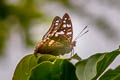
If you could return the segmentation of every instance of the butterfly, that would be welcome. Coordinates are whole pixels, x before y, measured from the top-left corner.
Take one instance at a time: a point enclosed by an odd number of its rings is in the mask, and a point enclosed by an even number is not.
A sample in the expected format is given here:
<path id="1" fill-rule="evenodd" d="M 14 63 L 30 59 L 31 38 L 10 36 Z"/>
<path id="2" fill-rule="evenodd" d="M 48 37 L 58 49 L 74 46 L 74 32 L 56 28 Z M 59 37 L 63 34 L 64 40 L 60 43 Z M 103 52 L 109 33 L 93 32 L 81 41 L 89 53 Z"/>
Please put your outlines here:
<path id="1" fill-rule="evenodd" d="M 42 41 L 39 42 L 35 48 L 34 53 L 35 55 L 40 53 L 41 54 L 49 54 L 57 56 L 66 54 L 72 52 L 73 49 L 76 44 L 76 41 L 74 41 L 76 40 L 72 41 L 73 35 L 72 23 L 70 18 L 68 14 L 66 12 L 63 17 L 62 18 L 62 19 L 58 16 L 55 17 L 50 28 L 47 33 L 43 36 Z"/>

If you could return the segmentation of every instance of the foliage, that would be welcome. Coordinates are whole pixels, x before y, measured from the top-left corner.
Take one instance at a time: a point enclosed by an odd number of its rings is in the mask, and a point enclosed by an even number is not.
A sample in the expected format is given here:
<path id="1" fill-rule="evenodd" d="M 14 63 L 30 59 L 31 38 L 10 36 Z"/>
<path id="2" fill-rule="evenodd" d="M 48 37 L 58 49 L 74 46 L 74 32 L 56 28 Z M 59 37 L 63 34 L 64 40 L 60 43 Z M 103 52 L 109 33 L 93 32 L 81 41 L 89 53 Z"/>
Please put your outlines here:
<path id="1" fill-rule="evenodd" d="M 101 76 L 100 80 L 119 80 L 120 78 L 120 66 L 118 66 L 118 67 L 114 69 L 109 69 L 106 73 L 105 71 L 104 75 Z"/>
<path id="2" fill-rule="evenodd" d="M 69 58 L 62 58 L 55 56 L 46 54 L 40 55 L 37 57 L 33 54 L 27 56 L 23 58 L 17 66 L 13 76 L 13 80 L 108 80 L 110 79 L 115 80 L 119 80 L 120 76 L 120 69 L 119 65 L 116 69 L 112 70 L 112 69 L 107 70 L 103 75 L 103 73 L 106 69 L 114 60 L 120 53 L 120 50 L 118 49 L 111 52 L 101 53 L 99 53 L 95 54 L 86 59 L 80 59 L 76 54 L 73 56 Z M 74 64 L 70 61 L 73 59 L 79 60 L 75 63 L 77 64 Z M 112 74 L 113 73 L 115 74 Z"/>

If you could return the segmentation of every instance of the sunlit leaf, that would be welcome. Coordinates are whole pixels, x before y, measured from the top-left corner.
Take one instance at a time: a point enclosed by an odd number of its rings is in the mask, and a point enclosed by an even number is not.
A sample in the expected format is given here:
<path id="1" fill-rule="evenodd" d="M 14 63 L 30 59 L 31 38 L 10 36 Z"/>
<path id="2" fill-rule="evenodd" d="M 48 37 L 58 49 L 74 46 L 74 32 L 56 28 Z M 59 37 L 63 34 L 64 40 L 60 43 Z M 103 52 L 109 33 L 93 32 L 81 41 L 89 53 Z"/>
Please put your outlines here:
<path id="1" fill-rule="evenodd" d="M 75 73 L 75 67 L 72 65 L 73 64 L 68 61 L 63 59 L 57 59 L 55 62 L 45 61 L 41 63 L 36 67 L 33 69 L 30 77 L 30 80 L 77 80 Z"/>
<path id="2" fill-rule="evenodd" d="M 77 63 L 76 66 L 76 74 L 79 80 L 96 80 L 104 71 L 113 61 L 120 53 L 120 51 L 119 50 L 115 50 L 115 51 L 104 53 L 101 54 L 101 53 L 96 54 L 92 56 L 85 60 L 83 60 Z"/>
<path id="3" fill-rule="evenodd" d="M 13 78 L 12 80 L 27 80 L 31 72 L 31 70 L 36 64 L 37 66 L 37 59 L 34 55 L 34 54 L 26 56 L 19 62 L 19 63 L 16 68 L 14 73 Z"/>

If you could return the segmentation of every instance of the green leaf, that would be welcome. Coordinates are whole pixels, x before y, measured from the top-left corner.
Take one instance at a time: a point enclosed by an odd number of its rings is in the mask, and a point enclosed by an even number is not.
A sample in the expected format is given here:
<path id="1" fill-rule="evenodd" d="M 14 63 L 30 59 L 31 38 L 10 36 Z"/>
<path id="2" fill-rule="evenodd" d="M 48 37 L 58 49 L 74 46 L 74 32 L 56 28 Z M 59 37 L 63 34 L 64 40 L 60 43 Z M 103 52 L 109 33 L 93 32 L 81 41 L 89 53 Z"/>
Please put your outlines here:
<path id="1" fill-rule="evenodd" d="M 33 69 L 31 73 L 30 80 L 77 80 L 75 73 L 75 68 L 72 64 L 72 62 L 71 64 L 68 60 L 62 59 L 55 59 L 57 60 L 53 62 L 47 61 L 42 62 Z"/>
<path id="2" fill-rule="evenodd" d="M 76 64 L 76 74 L 79 80 L 91 80 L 96 74 L 96 69 L 97 63 L 103 59 L 104 57 L 105 56 L 101 54 L 97 54 L 93 56 L 92 56 L 86 60 L 81 61 Z"/>
<path id="3" fill-rule="evenodd" d="M 85 60 L 80 61 L 75 65 L 76 67 L 76 74 L 79 80 L 96 80 L 104 71 L 113 61 L 119 54 L 120 52 L 119 50 L 115 50 L 115 51 L 104 53 L 101 54 L 101 53 L 96 54 L 92 56 Z"/>
<path id="4" fill-rule="evenodd" d="M 39 58 L 38 56 L 39 60 L 38 58 L 38 63 L 45 61 L 49 61 L 53 62 L 57 57 L 52 55 L 47 54 L 43 54 L 45 55 L 41 55 Z"/>
<path id="5" fill-rule="evenodd" d="M 32 55 L 25 56 L 19 63 L 16 68 L 14 73 L 13 78 L 12 80 L 27 80 L 30 74 L 32 68 L 36 65 L 37 65 L 37 58 L 33 55 L 35 54 L 30 54 Z"/>
<path id="6" fill-rule="evenodd" d="M 63 76 L 62 74 L 63 78 L 60 80 L 78 80 L 76 75 L 75 72 L 75 67 L 73 67 L 73 65 L 67 62 L 63 64 L 64 68 L 63 70 L 64 72 Z"/>
<path id="7" fill-rule="evenodd" d="M 118 49 L 116 50 L 115 50 L 111 52 L 104 53 L 104 57 L 103 60 L 98 63 L 97 68 L 97 74 L 95 78 L 92 80 L 96 80 L 104 71 L 114 60 L 120 53 L 120 50 Z"/>
<path id="8" fill-rule="evenodd" d="M 79 61 L 82 60 L 78 55 L 77 53 L 70 58 L 71 59 L 75 59 Z"/>
<path id="9" fill-rule="evenodd" d="M 39 65 L 32 70 L 31 75 L 29 80 L 50 80 L 51 78 L 51 74 L 50 76 L 51 70 L 51 69 L 53 66 L 53 64 L 51 62 L 47 61 L 40 63 Z"/>
<path id="10" fill-rule="evenodd" d="M 119 66 L 115 69 L 110 69 L 102 75 L 100 79 L 98 80 L 120 80 L 120 66 Z"/>

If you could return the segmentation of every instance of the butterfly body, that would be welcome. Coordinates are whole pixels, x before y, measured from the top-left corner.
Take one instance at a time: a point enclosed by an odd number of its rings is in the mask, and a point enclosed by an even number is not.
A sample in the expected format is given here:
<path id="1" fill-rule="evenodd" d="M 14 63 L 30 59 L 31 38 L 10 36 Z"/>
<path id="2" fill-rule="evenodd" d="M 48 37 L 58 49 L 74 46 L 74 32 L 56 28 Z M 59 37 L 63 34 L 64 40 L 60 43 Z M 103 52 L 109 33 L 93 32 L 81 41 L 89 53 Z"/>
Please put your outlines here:
<path id="1" fill-rule="evenodd" d="M 34 51 L 35 54 L 39 53 L 42 54 L 51 54 L 57 56 L 66 54 L 72 51 L 74 46 L 75 46 L 75 43 L 77 42 L 73 41 L 72 40 L 73 32 L 72 28 L 72 24 L 69 16 L 66 12 L 66 15 L 65 13 L 62 19 L 61 18 L 57 16 L 55 17 L 51 26 L 47 33 L 44 35 L 42 41 L 38 43 Z"/>

